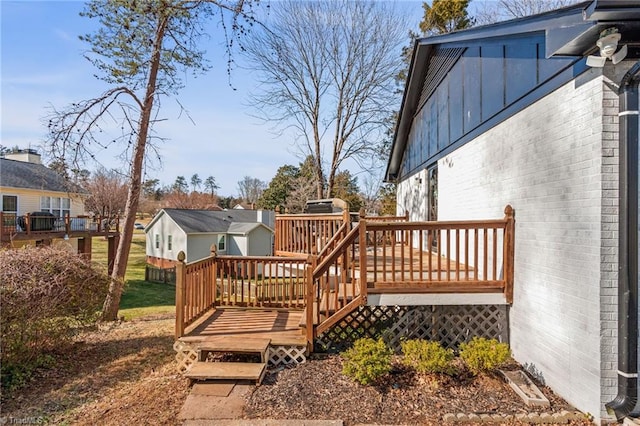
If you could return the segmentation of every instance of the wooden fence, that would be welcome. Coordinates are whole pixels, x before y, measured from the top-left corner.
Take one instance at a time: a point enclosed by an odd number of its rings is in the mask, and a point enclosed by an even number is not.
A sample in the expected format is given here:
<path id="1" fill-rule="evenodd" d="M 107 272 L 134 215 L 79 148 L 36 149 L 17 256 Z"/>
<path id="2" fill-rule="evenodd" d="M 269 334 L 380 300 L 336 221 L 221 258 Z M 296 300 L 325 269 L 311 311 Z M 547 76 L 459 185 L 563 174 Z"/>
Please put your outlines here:
<path id="1" fill-rule="evenodd" d="M 163 283 L 176 284 L 176 267 L 168 268 L 158 268 L 151 265 L 146 265 L 145 272 L 145 281 L 148 281 L 158 283 Z"/>

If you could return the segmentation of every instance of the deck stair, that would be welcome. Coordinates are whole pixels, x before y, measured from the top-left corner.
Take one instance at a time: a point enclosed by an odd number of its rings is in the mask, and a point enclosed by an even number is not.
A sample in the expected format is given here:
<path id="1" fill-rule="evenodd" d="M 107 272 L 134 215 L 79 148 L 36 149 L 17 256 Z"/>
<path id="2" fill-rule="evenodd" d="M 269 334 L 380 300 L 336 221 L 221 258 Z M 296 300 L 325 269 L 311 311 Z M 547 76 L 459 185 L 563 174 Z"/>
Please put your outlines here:
<path id="1" fill-rule="evenodd" d="M 272 339 L 227 337 L 208 338 L 197 344 L 198 359 L 184 375 L 193 380 L 206 380 L 210 381 L 221 380 L 247 380 L 254 381 L 259 385 L 262 381 L 266 372 L 267 360 L 267 352 Z M 209 354 L 253 355 L 260 358 L 260 362 L 247 362 L 207 361 Z"/>
<path id="2" fill-rule="evenodd" d="M 336 299 L 342 306 L 352 301 L 354 297 L 351 291 L 347 291 L 346 298 L 344 294 L 333 290 L 328 291 L 323 291 L 320 300 L 320 315 L 318 316 L 318 305 L 314 303 L 312 306 L 314 311 L 313 316 L 313 324 L 318 326 L 318 318 L 322 321 L 327 319 L 327 313 L 331 316 L 340 309 L 336 304 Z M 306 308 L 305 306 L 299 325 L 302 329 L 306 329 Z"/>

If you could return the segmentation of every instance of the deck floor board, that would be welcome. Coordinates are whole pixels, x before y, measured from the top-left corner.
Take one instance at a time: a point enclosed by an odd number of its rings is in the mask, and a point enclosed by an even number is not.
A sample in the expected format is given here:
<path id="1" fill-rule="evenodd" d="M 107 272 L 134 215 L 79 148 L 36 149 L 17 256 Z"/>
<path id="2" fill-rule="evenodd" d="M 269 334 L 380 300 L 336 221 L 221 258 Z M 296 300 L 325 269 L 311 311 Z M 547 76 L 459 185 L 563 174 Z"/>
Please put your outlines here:
<path id="1" fill-rule="evenodd" d="M 302 311 L 269 310 L 229 308 L 216 309 L 211 315 L 183 337 L 183 341 L 199 341 L 224 337 L 241 337 L 249 339 L 255 338 L 270 339 L 272 344 L 283 344 L 287 342 L 305 342 L 299 323 L 302 317 Z"/>

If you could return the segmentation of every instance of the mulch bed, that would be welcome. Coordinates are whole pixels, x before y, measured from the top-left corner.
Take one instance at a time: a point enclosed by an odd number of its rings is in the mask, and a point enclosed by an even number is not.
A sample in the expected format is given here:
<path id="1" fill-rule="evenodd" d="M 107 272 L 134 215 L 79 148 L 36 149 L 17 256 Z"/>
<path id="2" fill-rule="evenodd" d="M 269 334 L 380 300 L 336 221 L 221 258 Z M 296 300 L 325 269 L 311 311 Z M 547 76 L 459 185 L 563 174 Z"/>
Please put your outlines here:
<path id="1" fill-rule="evenodd" d="M 361 423 L 396 424 L 443 424 L 443 415 L 447 413 L 503 414 L 516 415 L 520 413 L 574 411 L 572 407 L 544 386 L 538 386 L 552 404 L 550 408 L 528 407 L 502 378 L 496 375 L 483 375 L 475 377 L 465 372 L 455 377 L 443 375 L 420 375 L 396 363 L 392 373 L 373 386 L 363 386 L 342 375 L 342 359 L 337 355 L 316 356 L 303 365 L 278 371 L 267 376 L 262 386 L 258 387 L 250 396 L 245 409 L 245 417 L 252 418 L 292 419 L 342 419 L 346 425 Z M 589 425 L 588 420 L 571 423 Z M 519 368 L 515 363 L 507 368 Z"/>

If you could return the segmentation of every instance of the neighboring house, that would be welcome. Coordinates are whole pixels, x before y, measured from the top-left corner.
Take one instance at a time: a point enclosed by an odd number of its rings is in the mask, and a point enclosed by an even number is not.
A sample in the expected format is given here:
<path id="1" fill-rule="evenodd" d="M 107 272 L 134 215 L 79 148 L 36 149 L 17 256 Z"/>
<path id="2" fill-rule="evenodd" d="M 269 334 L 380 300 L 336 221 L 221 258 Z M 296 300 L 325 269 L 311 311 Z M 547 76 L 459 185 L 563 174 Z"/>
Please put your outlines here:
<path id="1" fill-rule="evenodd" d="M 221 211 L 174 209 L 162 209 L 145 228 L 147 263 L 160 268 L 168 268 L 174 266 L 179 252 L 183 251 L 186 256 L 186 262 L 193 262 L 210 256 L 212 244 L 219 255 L 253 256 L 266 256 L 272 254 L 273 241 L 273 230 L 275 218 L 274 212 L 259 210 L 233 210 Z"/>
<path id="2" fill-rule="evenodd" d="M 0 210 L 1 214 L 0 241 L 4 247 L 19 247 L 25 245 L 39 245 L 62 244 L 88 256 L 91 255 L 91 237 L 99 235 L 109 237 L 109 259 L 113 259 L 117 239 L 118 229 L 108 229 L 103 223 L 98 223 L 85 214 L 84 201 L 86 193 L 79 189 L 72 189 L 67 181 L 53 170 L 41 164 L 40 154 L 30 149 L 16 151 L 5 154 L 4 158 L 0 158 Z"/>
<path id="3" fill-rule="evenodd" d="M 627 414 L 636 404 L 638 336 L 637 314 L 638 276 L 638 92 L 640 45 L 640 3 L 607 0 L 587 2 L 543 14 L 423 39 L 416 41 L 385 179 L 398 183 L 397 193 L 398 215 L 408 212 L 411 220 L 468 220 L 499 216 L 508 203 L 516 210 L 514 300 L 509 312 L 510 343 L 515 359 L 581 411 L 592 413 L 597 420 L 608 418 L 605 403 L 619 418 Z M 614 26 L 622 37 L 618 46 L 609 46 L 617 52 L 627 44 L 627 57 L 615 66 L 609 59 L 603 68 L 587 66 L 587 55 L 598 55 L 597 41 Z"/>

